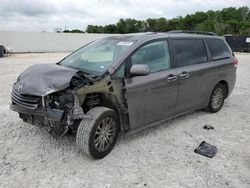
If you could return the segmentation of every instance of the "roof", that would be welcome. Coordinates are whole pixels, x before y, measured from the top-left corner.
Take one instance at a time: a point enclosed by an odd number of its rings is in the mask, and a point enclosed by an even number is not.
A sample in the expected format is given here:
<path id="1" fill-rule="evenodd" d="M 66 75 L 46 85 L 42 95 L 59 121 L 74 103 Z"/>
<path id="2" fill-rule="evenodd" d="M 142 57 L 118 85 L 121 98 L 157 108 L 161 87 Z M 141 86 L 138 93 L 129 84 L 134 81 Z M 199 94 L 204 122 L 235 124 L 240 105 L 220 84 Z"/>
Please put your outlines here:
<path id="1" fill-rule="evenodd" d="M 147 39 L 160 37 L 173 38 L 179 37 L 181 38 L 189 37 L 197 38 L 195 37 L 202 38 L 223 38 L 220 36 L 215 35 L 207 34 L 204 32 L 200 32 L 200 34 L 193 33 L 175 32 L 165 32 L 167 33 L 159 32 L 147 32 L 145 33 L 135 33 L 119 35 L 115 36 L 107 37 L 106 39 L 120 40 L 129 41 L 139 41 L 143 39 Z M 209 31 L 208 33 L 210 33 Z M 202 34 L 203 33 L 205 34 Z"/>
<path id="2" fill-rule="evenodd" d="M 141 32 L 143 33 L 135 33 L 123 34 L 115 36 L 107 37 L 106 39 L 122 40 L 129 41 L 136 41 L 144 38 L 150 36 L 157 34 L 158 34 L 160 33 L 150 32 L 143 32 L 145 33 Z"/>

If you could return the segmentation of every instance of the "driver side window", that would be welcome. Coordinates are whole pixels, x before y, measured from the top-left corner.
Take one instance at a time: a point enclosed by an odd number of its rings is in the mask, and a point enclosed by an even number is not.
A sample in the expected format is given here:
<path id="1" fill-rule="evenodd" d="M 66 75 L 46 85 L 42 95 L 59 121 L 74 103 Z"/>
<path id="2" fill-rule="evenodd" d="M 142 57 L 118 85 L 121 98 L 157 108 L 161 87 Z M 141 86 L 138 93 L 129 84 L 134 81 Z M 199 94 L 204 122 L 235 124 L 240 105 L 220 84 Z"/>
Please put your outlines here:
<path id="1" fill-rule="evenodd" d="M 162 40 L 164 41 L 157 41 L 149 43 L 143 46 L 136 51 L 131 57 L 131 61 L 132 65 L 139 64 L 147 64 L 149 67 L 150 73 L 156 72 L 164 70 L 170 69 L 170 57 L 168 44 L 166 40 Z"/>

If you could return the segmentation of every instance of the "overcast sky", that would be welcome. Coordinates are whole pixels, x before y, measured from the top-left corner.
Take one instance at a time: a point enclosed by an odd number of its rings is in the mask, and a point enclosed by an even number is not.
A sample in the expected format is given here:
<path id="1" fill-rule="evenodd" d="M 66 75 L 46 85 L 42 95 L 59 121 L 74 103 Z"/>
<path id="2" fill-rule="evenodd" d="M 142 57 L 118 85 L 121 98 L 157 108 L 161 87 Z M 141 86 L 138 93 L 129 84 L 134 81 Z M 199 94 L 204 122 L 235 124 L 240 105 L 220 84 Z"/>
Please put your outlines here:
<path id="1" fill-rule="evenodd" d="M 0 0 L 0 30 L 31 31 L 54 31 L 55 28 L 70 29 L 79 28 L 77 29 L 85 30 L 88 24 L 97 25 L 103 25 L 117 22 L 121 18 L 130 18 L 141 19 L 165 17 L 170 18 L 181 16 L 199 11 L 215 10 L 219 10 L 226 7 L 233 6 L 235 7 L 246 6 L 250 7 L 250 0 L 56 0 Z"/>

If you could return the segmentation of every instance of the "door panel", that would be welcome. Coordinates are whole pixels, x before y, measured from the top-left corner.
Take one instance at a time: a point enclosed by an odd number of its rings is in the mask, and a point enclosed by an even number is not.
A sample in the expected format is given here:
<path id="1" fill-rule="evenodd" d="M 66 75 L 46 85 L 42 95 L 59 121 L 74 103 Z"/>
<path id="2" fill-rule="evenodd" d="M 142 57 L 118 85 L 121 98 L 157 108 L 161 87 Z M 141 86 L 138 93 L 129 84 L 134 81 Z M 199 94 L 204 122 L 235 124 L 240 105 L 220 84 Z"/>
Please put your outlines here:
<path id="1" fill-rule="evenodd" d="M 131 128 L 135 128 L 143 125 L 152 123 L 152 122 L 166 118 L 174 114 L 175 110 L 177 91 L 177 83 L 173 76 L 176 75 L 176 69 L 171 69 L 164 71 L 156 72 L 146 76 L 139 76 L 127 79 L 125 79 L 126 90 L 126 94 L 128 106 L 130 125 Z M 170 76 L 171 79 L 169 79 L 169 74 Z"/>
<path id="2" fill-rule="evenodd" d="M 178 93 L 177 102 L 176 109 L 177 107 L 177 112 L 182 112 L 195 108 L 199 107 L 203 107 L 205 105 L 210 94 L 210 91 L 214 84 L 218 79 L 217 68 L 216 64 L 213 63 L 215 62 L 206 62 L 208 63 L 203 63 L 189 66 L 181 67 L 177 68 L 178 82 Z M 182 79 L 180 75 L 184 72 L 188 73 L 188 77 Z"/>
<path id="3" fill-rule="evenodd" d="M 214 84 L 214 80 L 217 80 L 217 68 L 213 62 L 208 62 L 208 58 L 206 46 L 202 38 L 185 38 L 181 39 L 173 39 L 172 44 L 174 51 L 175 55 L 175 66 L 177 67 L 178 83 L 178 89 L 177 102 L 176 107 L 177 113 L 179 113 L 194 109 L 194 108 L 203 107 L 206 105 L 207 99 L 210 94 L 210 90 L 212 85 Z"/>

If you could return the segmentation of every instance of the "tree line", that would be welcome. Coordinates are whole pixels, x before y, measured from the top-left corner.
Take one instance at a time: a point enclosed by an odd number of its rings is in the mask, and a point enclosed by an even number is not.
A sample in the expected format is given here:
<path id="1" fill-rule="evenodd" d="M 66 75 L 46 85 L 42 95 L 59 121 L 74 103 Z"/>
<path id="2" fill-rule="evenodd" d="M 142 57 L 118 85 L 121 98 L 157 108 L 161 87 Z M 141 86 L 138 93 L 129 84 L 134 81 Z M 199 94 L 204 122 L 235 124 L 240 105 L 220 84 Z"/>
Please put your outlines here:
<path id="1" fill-rule="evenodd" d="M 193 14 L 189 14 L 183 17 L 181 16 L 172 19 L 160 18 L 149 18 L 146 20 L 138 20 L 129 18 L 127 19 L 121 19 L 115 24 L 109 24 L 104 26 L 96 25 L 88 25 L 86 31 L 88 33 L 115 33 L 124 34 L 128 33 L 149 32 L 166 32 L 172 30 L 195 30 L 215 32 L 219 35 L 227 34 L 240 35 L 250 35 L 250 13 L 249 8 L 246 6 L 237 8 L 233 7 L 225 8 L 221 10 L 217 11 L 210 10 L 206 12 L 197 12 Z"/>

